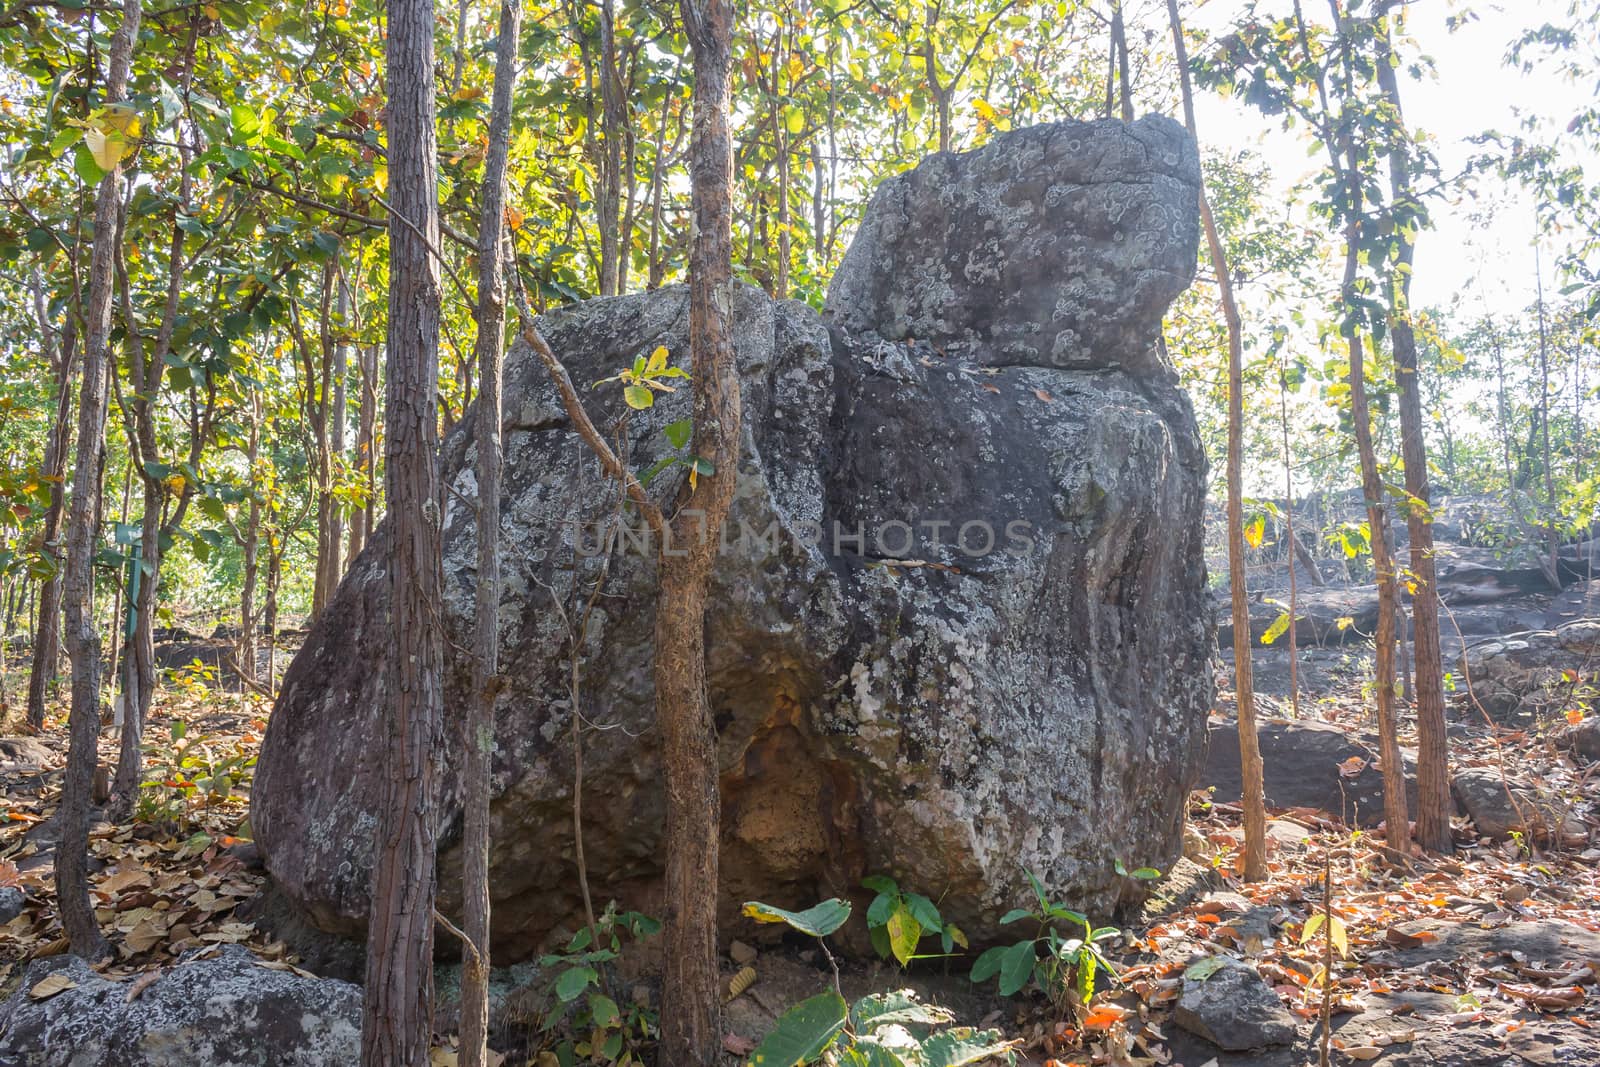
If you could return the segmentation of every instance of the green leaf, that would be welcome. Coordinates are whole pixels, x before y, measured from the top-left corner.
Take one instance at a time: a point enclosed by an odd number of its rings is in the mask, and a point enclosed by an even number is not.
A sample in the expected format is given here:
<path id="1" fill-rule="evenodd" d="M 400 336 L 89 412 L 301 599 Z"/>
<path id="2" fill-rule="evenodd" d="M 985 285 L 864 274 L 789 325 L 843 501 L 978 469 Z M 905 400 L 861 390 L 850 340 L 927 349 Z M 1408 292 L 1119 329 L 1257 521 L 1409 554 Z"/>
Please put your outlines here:
<path id="1" fill-rule="evenodd" d="M 969 1028 L 954 1028 L 932 1035 L 923 1041 L 921 1047 L 923 1061 L 926 1067 L 962 1067 L 1003 1054 L 1012 1047 L 1012 1043 L 1002 1039 L 998 1030 L 975 1031 Z"/>
<path id="2" fill-rule="evenodd" d="M 916 893 L 908 893 L 904 897 L 912 915 L 924 929 L 936 930 L 943 928 L 943 920 L 937 908 L 928 897 Z"/>
<path id="3" fill-rule="evenodd" d="M 1004 946 L 998 946 L 989 949 L 982 953 L 975 961 L 969 977 L 973 983 L 981 983 L 993 977 L 999 973 L 1006 950 Z"/>
<path id="4" fill-rule="evenodd" d="M 907 965 L 914 954 L 922 935 L 923 927 L 905 906 L 896 908 L 890 916 L 886 928 L 892 953 L 898 962 L 903 966 Z"/>
<path id="5" fill-rule="evenodd" d="M 636 410 L 644 410 L 653 406 L 654 398 L 653 392 L 646 387 L 638 385 L 629 385 L 624 387 L 624 399 L 628 406 Z"/>
<path id="6" fill-rule="evenodd" d="M 862 879 L 861 884 L 864 888 L 870 889 L 880 894 L 897 895 L 899 891 L 897 882 L 893 879 L 882 875 L 872 875 Z"/>
<path id="7" fill-rule="evenodd" d="M 839 1063 L 848 1067 L 912 1067 L 896 1051 L 878 1042 L 870 1037 L 859 1037 L 840 1054 Z M 920 1066 L 920 1059 L 916 1062 Z"/>
<path id="8" fill-rule="evenodd" d="M 805 124 L 804 112 L 797 108 L 791 108 L 786 111 L 785 118 L 785 123 L 788 133 L 792 135 L 798 135 L 803 132 Z"/>
<path id="9" fill-rule="evenodd" d="M 107 172 L 98 165 L 88 147 L 80 142 L 74 154 L 74 170 L 86 185 L 95 186 L 104 178 Z"/>
<path id="10" fill-rule="evenodd" d="M 1011 996 L 1021 991 L 1026 985 L 1032 973 L 1035 960 L 1034 942 L 1026 941 L 1016 944 L 1005 950 L 1000 962 L 999 975 L 999 991 L 1002 996 Z"/>
<path id="11" fill-rule="evenodd" d="M 942 1007 L 921 1003 L 913 989 L 903 989 L 880 994 L 871 994 L 858 1000 L 851 1012 L 852 1023 L 860 1031 L 893 1024 L 941 1025 L 955 1020 L 953 1013 Z"/>
<path id="12" fill-rule="evenodd" d="M 1162 875 L 1159 869 L 1151 867 L 1140 867 L 1131 872 L 1131 876 L 1136 879 L 1148 881 L 1159 879 Z"/>
<path id="13" fill-rule="evenodd" d="M 1184 978 L 1198 982 L 1203 982 L 1214 974 L 1226 964 L 1228 958 L 1220 956 L 1211 956 L 1191 964 L 1184 972 Z"/>
<path id="14" fill-rule="evenodd" d="M 588 998 L 591 1020 L 596 1027 L 608 1028 L 619 1025 L 621 1020 L 620 1011 L 614 1000 L 603 994 L 596 992 L 590 994 Z"/>
<path id="15" fill-rule="evenodd" d="M 1308 943 L 1324 923 L 1327 917 L 1324 912 L 1317 912 L 1310 917 L 1302 929 L 1301 940 L 1302 945 Z"/>
<path id="16" fill-rule="evenodd" d="M 62 129 L 52 141 L 49 147 L 49 152 L 52 157 L 58 158 L 70 147 L 82 140 L 83 132 L 81 128 L 68 126 Z"/>
<path id="17" fill-rule="evenodd" d="M 801 1002 L 782 1015 L 774 1029 L 754 1052 L 748 1062 L 751 1067 L 796 1067 L 814 1062 L 832 1045 L 844 1028 L 847 1018 L 847 1004 L 836 992 L 829 991 Z"/>
<path id="18" fill-rule="evenodd" d="M 559 1000 L 563 1003 L 569 1003 L 577 998 L 592 984 L 598 984 L 598 973 L 591 967 L 574 967 L 566 970 L 558 977 L 554 989 Z"/>
<path id="19" fill-rule="evenodd" d="M 1016 921 L 1029 918 L 1034 917 L 1034 913 L 1027 909 L 1019 908 L 1009 911 L 1000 921 L 1000 925 L 1006 925 Z"/>
<path id="20" fill-rule="evenodd" d="M 667 424 L 664 431 L 669 442 L 674 448 L 681 449 L 687 446 L 692 436 L 692 420 L 684 419 Z M 867 885 L 867 881 L 863 881 L 863 885 Z M 868 888 L 873 888 L 869 884 Z"/>
<path id="21" fill-rule="evenodd" d="M 793 912 L 757 902 L 746 902 L 743 906 L 743 914 L 762 923 L 784 923 L 797 930 L 815 937 L 824 937 L 834 932 L 848 920 L 851 912 L 851 905 L 840 898 L 832 898 L 801 912 Z"/>

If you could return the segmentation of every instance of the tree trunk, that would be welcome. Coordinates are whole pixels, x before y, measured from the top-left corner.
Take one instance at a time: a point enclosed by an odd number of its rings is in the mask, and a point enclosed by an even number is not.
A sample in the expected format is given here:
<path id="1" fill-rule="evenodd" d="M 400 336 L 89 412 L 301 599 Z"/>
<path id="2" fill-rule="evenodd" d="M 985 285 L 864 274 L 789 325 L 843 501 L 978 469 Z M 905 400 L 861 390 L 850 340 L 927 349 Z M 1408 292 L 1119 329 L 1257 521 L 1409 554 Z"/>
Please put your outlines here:
<path id="1" fill-rule="evenodd" d="M 75 955 L 99 960 L 111 951 L 100 930 L 88 893 L 87 852 L 90 802 L 96 768 L 99 715 L 99 644 L 93 616 L 92 600 L 107 396 L 111 320 L 121 164 L 103 177 L 97 190 L 83 372 L 79 403 L 76 458 L 67 534 L 67 560 L 63 580 L 67 643 L 72 675 L 72 702 L 69 720 L 69 749 L 58 814 L 60 831 L 55 860 L 57 900 L 61 923 Z M 124 0 L 122 21 L 111 41 L 104 100 L 111 105 L 126 99 L 128 77 L 141 17 L 140 0 Z"/>
<path id="2" fill-rule="evenodd" d="M 715 472 L 694 485 L 657 557 L 660 580 L 656 632 L 655 687 L 666 784 L 666 936 L 662 1010 L 661 1062 L 688 1067 L 711 1067 L 720 1061 L 721 1038 L 716 915 L 720 811 L 716 731 L 705 686 L 705 599 L 716 548 L 733 493 L 739 455 L 741 404 L 732 340 L 732 141 L 729 125 L 732 7 L 728 0 L 682 0 L 682 12 L 694 57 L 693 132 L 691 154 L 693 237 L 690 267 L 690 335 L 693 369 L 693 455 L 710 460 Z"/>
<path id="3" fill-rule="evenodd" d="M 50 500 L 45 513 L 41 534 L 41 553 L 54 560 L 53 572 L 40 586 L 27 698 L 27 723 L 34 731 L 44 728 L 46 693 L 54 688 L 60 657 L 63 556 L 60 545 L 65 503 L 64 487 L 73 409 L 71 390 L 76 352 L 77 327 L 75 317 L 69 316 L 58 343 L 52 346 L 56 353 L 57 410 L 45 451 L 42 473 L 50 482 Z M 42 331 L 49 337 L 53 335 L 41 293 L 35 296 Z"/>
<path id="4" fill-rule="evenodd" d="M 352 514 L 350 529 L 348 558 L 353 561 L 363 550 L 373 523 L 376 505 L 375 440 L 377 405 L 377 362 L 375 345 L 358 349 L 361 394 L 360 398 L 356 444 L 356 462 L 358 475 L 364 487 L 364 501 Z"/>
<path id="5" fill-rule="evenodd" d="M 490 800 L 497 689 L 500 593 L 499 539 L 502 456 L 502 350 L 505 319 L 505 284 L 502 253 L 505 232 L 506 172 L 521 16 L 520 0 L 502 0 L 479 229 L 477 351 L 480 387 L 475 427 L 477 493 L 477 571 L 472 688 L 465 735 L 463 830 L 463 923 L 468 942 L 462 977 L 460 1023 L 462 1067 L 482 1067 L 486 1060 L 490 950 L 490 894 L 489 890 Z"/>
<path id="6" fill-rule="evenodd" d="M 619 225 L 621 210 L 621 174 L 624 128 L 627 123 L 627 104 L 622 83 L 615 36 L 615 13 L 613 0 L 599 0 L 600 36 L 599 74 L 602 104 L 602 142 L 596 205 L 600 247 L 599 289 L 602 296 L 617 295 L 619 291 L 620 265 L 623 243 Z"/>
<path id="7" fill-rule="evenodd" d="M 1130 123 L 1134 121 L 1134 111 L 1131 99 L 1130 64 L 1121 0 L 1114 0 L 1113 5 L 1112 33 L 1116 64 L 1119 71 L 1120 101 L 1122 121 Z M 1186 68 L 1181 75 L 1187 77 Z"/>
<path id="8" fill-rule="evenodd" d="M 438 244 L 438 224 L 432 0 L 387 0 L 386 68 L 391 213 L 405 224 L 391 227 L 387 343 L 386 485 L 392 536 L 389 572 L 393 641 L 384 774 L 376 829 L 363 1015 L 362 1062 L 365 1067 L 412 1067 L 427 1063 L 431 1037 L 434 906 L 436 891 L 437 800 L 442 724 L 442 641 L 437 618 L 442 600 L 441 507 L 437 449 L 438 407 L 436 391 L 441 292 L 434 250 Z"/>
<path id="9" fill-rule="evenodd" d="M 1558 592 L 1561 588 L 1558 569 L 1558 555 L 1560 536 L 1549 424 L 1550 418 L 1550 372 L 1540 249 L 1537 240 L 1534 248 L 1535 254 L 1540 383 L 1539 409 L 1540 415 L 1541 454 L 1545 486 L 1545 521 L 1547 564 L 1547 573 L 1553 586 Z"/>
<path id="10" fill-rule="evenodd" d="M 1245 578 L 1242 501 L 1242 435 L 1243 429 L 1242 324 L 1234 296 L 1225 253 L 1202 183 L 1200 209 L 1228 332 L 1228 369 L 1229 391 L 1227 445 L 1227 517 L 1231 604 L 1233 621 L 1237 723 L 1241 755 L 1245 843 L 1245 879 L 1255 881 L 1266 878 L 1264 775 L 1255 717 L 1248 599 Z M 1177 0 L 1166 0 L 1178 62 L 1186 125 L 1198 144 L 1186 47 Z M 1120 4 L 1115 16 L 1120 34 Z"/>
<path id="11" fill-rule="evenodd" d="M 1398 387 L 1412 580 L 1412 674 L 1418 734 L 1418 804 L 1416 838 L 1425 849 L 1446 853 L 1454 848 L 1450 822 L 1454 807 L 1450 783 L 1432 519 L 1417 352 L 1409 304 L 1415 243 L 1406 237 L 1407 227 L 1399 224 L 1399 254 L 1391 286 L 1390 326 Z M 1404 121 L 1387 26 L 1378 39 L 1377 78 L 1397 124 Z M 1390 153 L 1390 182 L 1395 209 L 1419 210 L 1411 186 L 1404 146 L 1396 144 Z M 1378 12 L 1385 15 L 1393 4 L 1385 3 Z"/>

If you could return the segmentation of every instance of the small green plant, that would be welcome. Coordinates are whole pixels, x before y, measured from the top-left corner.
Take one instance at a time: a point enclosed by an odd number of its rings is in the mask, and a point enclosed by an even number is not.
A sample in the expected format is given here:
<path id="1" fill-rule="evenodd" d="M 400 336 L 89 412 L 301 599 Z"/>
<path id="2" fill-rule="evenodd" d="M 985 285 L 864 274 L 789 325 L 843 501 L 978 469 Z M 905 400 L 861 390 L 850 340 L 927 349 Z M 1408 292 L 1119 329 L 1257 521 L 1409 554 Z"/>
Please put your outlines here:
<path id="1" fill-rule="evenodd" d="M 648 358 L 642 355 L 637 356 L 631 367 L 625 368 L 614 376 L 596 381 L 595 387 L 612 382 L 621 382 L 624 387 L 624 400 L 631 409 L 642 410 L 652 407 L 654 403 L 654 391 L 675 392 L 674 388 L 666 384 L 665 379 L 680 378 L 687 379 L 690 375 L 680 367 L 669 366 L 669 352 L 665 346 L 657 346 Z"/>
<path id="2" fill-rule="evenodd" d="M 1008 946 L 995 946 L 977 958 L 969 978 L 979 984 L 998 978 L 998 991 L 1007 997 L 1022 991 L 1032 980 L 1059 1012 L 1064 1013 L 1074 994 L 1083 1005 L 1091 1000 L 1098 975 L 1102 969 L 1114 978 L 1116 971 L 1100 950 L 1100 943 L 1122 934 L 1116 927 L 1095 927 L 1085 914 L 1049 900 L 1041 882 L 1031 871 L 1024 871 L 1036 897 L 1036 907 L 1015 909 L 1001 918 L 1001 925 L 1031 919 L 1036 925 L 1036 935 Z M 1065 937 L 1056 928 L 1056 923 L 1065 921 L 1082 926 L 1082 937 Z"/>
<path id="3" fill-rule="evenodd" d="M 173 719 L 170 723 L 167 741 L 148 741 L 141 747 L 146 756 L 145 771 L 148 777 L 142 782 L 134 816 L 141 821 L 170 823 L 185 828 L 197 807 L 206 810 L 231 798 L 237 789 L 250 781 L 257 761 L 256 754 L 241 741 L 221 742 L 190 734 L 184 720 Z"/>
<path id="4" fill-rule="evenodd" d="M 795 1067 L 823 1062 L 842 1067 L 959 1067 L 1002 1055 L 1010 1064 L 1012 1043 L 1002 1040 L 998 1031 L 949 1026 L 955 1017 L 946 1009 L 921 1003 L 911 989 L 868 995 L 850 1006 L 840 991 L 837 967 L 824 939 L 847 922 L 852 908 L 837 897 L 798 913 L 755 902 L 745 903 L 744 913 L 760 922 L 784 924 L 817 940 L 834 970 L 834 988 L 792 1006 L 747 1061 L 747 1067 Z"/>
<path id="5" fill-rule="evenodd" d="M 625 403 L 633 410 L 647 410 L 655 405 L 655 392 L 674 392 L 676 388 L 666 383 L 666 379 L 687 379 L 691 376 L 682 368 L 669 365 L 669 352 L 665 346 L 657 346 L 649 357 L 637 356 L 633 364 L 610 377 L 595 382 L 594 387 L 614 382 L 622 383 Z M 688 467 L 691 490 L 695 487 L 699 476 L 709 477 L 715 474 L 714 464 L 706 457 L 691 454 L 689 448 L 693 435 L 692 420 L 682 419 L 665 425 L 664 432 L 672 451 L 639 474 L 640 485 L 647 485 L 664 470 L 680 464 Z"/>
<path id="6" fill-rule="evenodd" d="M 591 927 L 585 926 L 572 937 L 563 951 L 543 956 L 539 961 L 550 977 L 540 1029 L 543 1041 L 562 1067 L 589 1061 L 627 1067 L 640 1063 L 640 1049 L 649 1041 L 656 1022 L 654 1013 L 644 1005 L 630 1001 L 623 1007 L 608 993 L 602 970 L 622 955 L 625 936 L 637 942 L 657 934 L 662 926 L 657 920 L 633 911 L 619 912 L 613 900 Z M 565 1022 L 566 1032 L 555 1033 Z"/>
<path id="7" fill-rule="evenodd" d="M 916 950 L 923 937 L 939 935 L 943 955 L 949 956 L 957 945 L 964 949 L 968 947 L 968 940 L 959 927 L 944 921 L 933 901 L 921 894 L 902 891 L 895 880 L 884 876 L 872 876 L 863 880 L 862 885 L 876 893 L 866 916 L 871 941 L 880 958 L 894 958 L 902 968 L 919 955 Z"/>

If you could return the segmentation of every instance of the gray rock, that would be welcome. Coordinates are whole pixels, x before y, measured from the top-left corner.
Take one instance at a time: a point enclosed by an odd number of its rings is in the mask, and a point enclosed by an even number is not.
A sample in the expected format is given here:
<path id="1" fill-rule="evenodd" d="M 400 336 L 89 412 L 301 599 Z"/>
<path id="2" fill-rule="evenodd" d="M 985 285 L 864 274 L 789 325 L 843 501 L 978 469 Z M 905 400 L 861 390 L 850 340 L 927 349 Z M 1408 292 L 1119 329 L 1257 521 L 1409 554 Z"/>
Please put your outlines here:
<path id="1" fill-rule="evenodd" d="M 1382 772 L 1374 767 L 1378 752 L 1339 726 L 1303 720 L 1265 719 L 1258 721 L 1258 738 L 1262 756 L 1266 803 L 1269 808 L 1307 808 L 1332 814 L 1350 825 L 1375 826 L 1384 819 Z M 1201 785 L 1215 787 L 1214 799 L 1231 803 L 1239 801 L 1242 793 L 1237 725 L 1231 720 L 1213 726 Z M 1411 759 L 1407 758 L 1408 802 L 1414 812 L 1416 805 L 1415 774 Z M 1354 775 L 1341 772 L 1353 758 L 1365 764 Z"/>
<path id="2" fill-rule="evenodd" d="M 1179 125 L 1154 114 L 1129 125 L 1114 121 L 1050 124 L 1014 131 L 971 153 L 938 155 L 880 185 L 829 289 L 826 310 L 838 327 L 895 341 L 912 338 L 977 355 L 990 365 L 1117 368 L 1149 373 L 1158 365 L 1156 342 L 1165 308 L 1191 282 L 1195 265 L 1184 256 L 1198 244 L 1198 219 L 1189 196 L 1199 177 L 1194 146 Z"/>
<path id="3" fill-rule="evenodd" d="M 1188 402 L 1151 348 L 1160 306 L 1194 266 L 1195 225 L 1168 217 L 1195 210 L 1193 148 L 1169 121 L 1070 124 L 1004 135 L 979 154 L 936 157 L 905 182 L 910 190 L 992 183 L 986 195 L 1083 246 L 1081 256 L 991 283 L 993 328 L 945 350 L 823 320 L 807 307 L 741 287 L 733 297 L 744 416 L 743 460 L 708 607 L 708 685 L 720 736 L 723 918 L 731 924 L 746 898 L 793 906 L 852 891 L 869 872 L 939 895 L 943 914 L 980 940 L 1029 892 L 1021 868 L 1035 869 L 1058 897 L 1102 915 L 1136 889 L 1114 872 L 1117 859 L 1166 868 L 1178 852 L 1184 795 L 1197 776 L 1212 685 L 1210 616 L 1200 549 L 1205 462 Z M 600 570 L 595 529 L 615 513 L 615 496 L 573 434 L 539 363 L 519 346 L 507 357 L 502 652 L 491 866 L 496 953 L 512 960 L 581 914 L 572 864 L 569 632 L 551 597 L 588 591 Z M 365 921 L 391 638 L 386 626 L 388 528 L 380 528 L 287 671 L 253 787 L 252 825 L 274 882 L 324 929 L 359 935 Z M 585 733 L 585 847 L 593 895 L 649 911 L 659 907 L 663 799 L 653 703 L 654 548 L 628 539 L 615 559 L 582 648 L 585 717 L 608 728 Z M 541 327 L 577 382 L 593 382 L 663 343 L 679 363 L 687 359 L 687 291 L 678 288 L 575 305 L 544 317 Z M 474 587 L 474 440 L 466 419 L 444 446 L 447 709 L 464 703 Z M 1138 249 L 1122 302 L 1095 302 L 1095 370 L 1025 365 L 1014 344 L 1037 310 L 1078 279 L 1096 289 Z M 690 413 L 683 389 L 629 419 L 627 463 L 642 470 L 671 453 L 663 428 Z M 458 726 L 447 737 L 441 884 L 445 910 L 455 908 L 459 829 Z M 983 216 L 970 213 L 920 235 L 919 249 L 941 234 L 954 251 L 984 243 Z M 1086 158 L 1119 206 L 1072 222 Z M 609 426 L 624 412 L 617 389 L 584 393 L 599 423 Z M 683 469 L 673 467 L 649 485 L 659 501 L 679 492 Z M 862 229 L 879 235 L 896 199 L 879 196 Z M 1141 237 L 1149 219 L 1167 219 L 1177 236 Z M 864 275 L 833 287 L 835 310 Z M 896 272 L 928 273 L 920 258 L 905 258 Z"/>
<path id="4" fill-rule="evenodd" d="M 360 1054 L 361 990 L 351 984 L 262 967 L 248 950 L 230 944 L 212 958 L 187 960 L 167 971 L 129 1004 L 131 981 L 111 982 L 74 956 L 54 957 L 29 964 L 17 992 L 0 1006 L 0 1062 L 18 1067 L 195 1067 L 313 1067 L 357 1063 Z M 77 985 L 45 999 L 33 999 L 28 992 L 50 975 L 62 974 Z"/>
<path id="5" fill-rule="evenodd" d="M 1555 812 L 1551 801 L 1543 801 L 1534 789 L 1514 779 L 1508 781 L 1494 768 L 1479 767 L 1457 769 L 1452 778 L 1452 790 L 1458 806 L 1471 818 L 1479 834 L 1494 839 L 1503 839 L 1518 833 L 1541 839 L 1548 835 Z M 1582 825 L 1574 825 L 1574 833 L 1581 833 Z"/>
<path id="6" fill-rule="evenodd" d="M 13 886 L 0 887 L 0 924 L 8 923 L 22 913 L 26 903 L 25 896 L 20 888 Z"/>
<path id="7" fill-rule="evenodd" d="M 1576 618 L 1553 629 L 1511 632 L 1468 647 L 1455 664 L 1466 704 L 1478 704 L 1492 716 L 1503 719 L 1558 720 L 1570 707 L 1593 708 L 1594 663 L 1600 652 L 1600 618 Z"/>
<path id="8" fill-rule="evenodd" d="M 1277 993 L 1247 964 L 1228 958 L 1218 969 L 1203 980 L 1185 978 L 1174 1019 L 1179 1026 L 1227 1051 L 1238 1051 L 1292 1044 L 1298 1037 L 1294 1017 L 1284 1006 Z"/>
<path id="9" fill-rule="evenodd" d="M 1565 743 L 1578 755 L 1590 761 L 1600 760 L 1600 716 L 1590 714 L 1577 724 L 1569 726 L 1562 734 Z"/>

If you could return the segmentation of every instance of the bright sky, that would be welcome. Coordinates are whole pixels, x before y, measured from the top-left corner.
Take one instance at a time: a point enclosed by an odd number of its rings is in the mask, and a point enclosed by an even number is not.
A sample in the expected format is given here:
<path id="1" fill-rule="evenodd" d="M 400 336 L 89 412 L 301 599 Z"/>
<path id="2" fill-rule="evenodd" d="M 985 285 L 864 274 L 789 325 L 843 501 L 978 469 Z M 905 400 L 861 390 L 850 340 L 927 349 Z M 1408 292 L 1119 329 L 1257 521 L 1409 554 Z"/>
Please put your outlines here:
<path id="1" fill-rule="evenodd" d="M 1480 18 L 1452 32 L 1446 29 L 1446 16 L 1464 6 L 1454 0 L 1417 0 L 1409 5 L 1409 31 L 1437 67 L 1437 78 L 1420 83 L 1402 80 L 1401 90 L 1408 123 L 1434 137 L 1434 148 L 1446 176 L 1459 173 L 1477 150 L 1469 139 L 1488 130 L 1515 131 L 1524 112 L 1549 117 L 1561 130 L 1577 109 L 1586 103 L 1596 87 L 1568 84 L 1551 71 L 1536 71 L 1526 76 L 1503 66 L 1504 52 L 1523 30 L 1551 21 L 1563 21 L 1568 0 L 1469 0 L 1468 5 Z M 1456 298 L 1509 312 L 1532 303 L 1535 290 L 1532 199 L 1515 189 L 1496 188 L 1493 199 L 1456 199 L 1433 206 L 1434 228 L 1419 239 L 1413 295 L 1416 305 L 1446 307 Z M 1196 106 L 1201 140 L 1227 150 L 1251 148 L 1263 154 L 1286 189 L 1314 171 L 1323 157 L 1309 157 L 1299 131 L 1287 133 L 1240 102 L 1203 93 Z M 1189 17 L 1195 26 L 1215 33 L 1237 18 L 1248 5 L 1242 0 L 1207 0 Z M 1546 295 L 1554 292 L 1550 270 L 1551 252 L 1544 250 Z M 1307 15 L 1322 14 L 1321 5 L 1312 5 Z M 1271 0 L 1262 0 L 1262 11 L 1274 10 Z"/>

